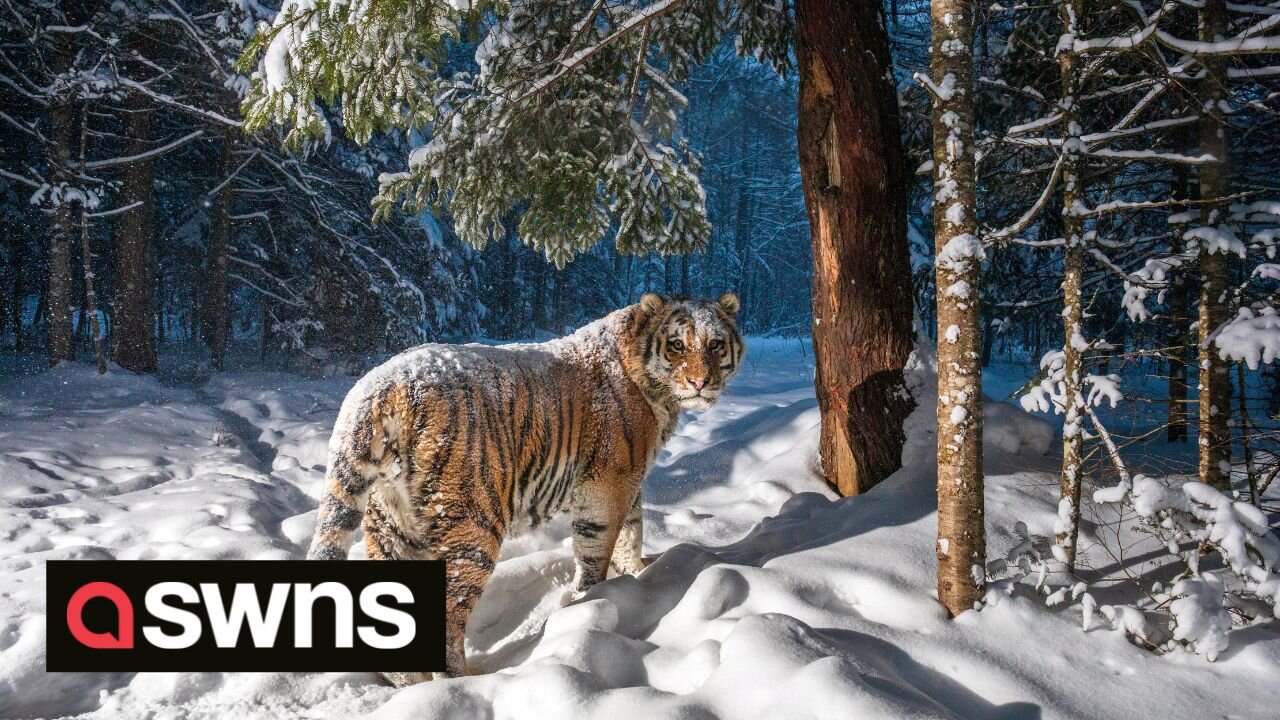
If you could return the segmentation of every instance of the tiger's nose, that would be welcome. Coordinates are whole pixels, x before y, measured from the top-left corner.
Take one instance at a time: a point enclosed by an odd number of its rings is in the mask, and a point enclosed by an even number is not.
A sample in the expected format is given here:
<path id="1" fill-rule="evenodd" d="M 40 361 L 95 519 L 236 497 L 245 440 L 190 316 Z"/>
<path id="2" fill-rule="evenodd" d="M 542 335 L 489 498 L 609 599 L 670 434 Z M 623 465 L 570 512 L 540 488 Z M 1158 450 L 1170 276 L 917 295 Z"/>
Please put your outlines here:
<path id="1" fill-rule="evenodd" d="M 707 378 L 697 379 L 693 379 L 691 378 L 686 380 L 695 390 L 700 392 L 707 383 Z"/>

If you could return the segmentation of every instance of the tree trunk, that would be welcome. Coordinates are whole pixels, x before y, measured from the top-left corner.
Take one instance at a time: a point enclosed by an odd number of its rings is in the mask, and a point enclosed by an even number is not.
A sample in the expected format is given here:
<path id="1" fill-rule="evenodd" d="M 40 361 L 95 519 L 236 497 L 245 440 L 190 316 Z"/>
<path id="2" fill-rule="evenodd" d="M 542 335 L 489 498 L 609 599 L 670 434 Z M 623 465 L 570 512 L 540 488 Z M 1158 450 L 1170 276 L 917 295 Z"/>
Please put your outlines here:
<path id="1" fill-rule="evenodd" d="M 1167 426 L 1167 441 L 1186 443 L 1189 378 L 1186 343 L 1189 335 L 1190 307 L 1188 291 L 1187 273 L 1185 267 L 1179 269 L 1170 288 L 1169 311 L 1169 402 Z M 1189 200 L 1189 173 L 1186 165 L 1174 165 L 1171 198 L 1176 201 Z M 1177 255 L 1182 253 L 1185 247 L 1183 237 L 1186 230 L 1186 223 L 1176 223 L 1174 227 L 1171 242 L 1171 254 Z M 1174 205 L 1175 211 L 1181 213 L 1187 210 L 1185 205 Z"/>
<path id="2" fill-rule="evenodd" d="M 95 287 L 95 274 L 93 269 L 91 245 L 91 238 L 88 212 L 82 207 L 80 219 L 82 231 L 81 244 L 85 286 L 84 301 L 85 312 L 88 318 L 87 326 L 92 338 L 92 342 L 95 353 L 98 374 L 106 374 L 106 356 L 103 341 L 103 333 L 98 314 Z"/>
<path id="3" fill-rule="evenodd" d="M 1066 573 L 1073 573 L 1077 546 L 1084 453 L 1085 398 L 1083 394 L 1085 336 L 1082 290 L 1084 254 L 1084 219 L 1073 210 L 1083 199 L 1080 153 L 1080 128 L 1077 118 L 1077 92 L 1079 88 L 1078 55 L 1064 46 L 1058 55 L 1062 92 L 1058 110 L 1062 113 L 1061 126 L 1064 130 L 1062 196 L 1062 221 L 1065 244 L 1064 259 L 1063 299 L 1065 394 L 1063 452 L 1060 481 L 1060 499 L 1055 531 L 1057 546 L 1055 557 L 1064 564 Z M 1064 34 L 1080 37 L 1079 23 L 1084 14 L 1081 0 L 1059 0 L 1058 9 Z"/>
<path id="4" fill-rule="evenodd" d="M 530 269 L 532 299 L 531 300 L 531 312 L 532 336 L 536 337 L 539 330 L 545 329 L 547 325 L 546 299 L 548 278 L 547 263 L 541 258 L 534 258 Z M 615 261 L 615 270 L 618 266 Z"/>
<path id="5" fill-rule="evenodd" d="M 153 160 L 145 159 L 126 166 L 121 173 L 120 203 L 124 206 L 140 203 L 136 207 L 121 214 L 116 232 L 117 246 L 115 289 L 115 326 L 112 359 L 121 367 L 136 373 L 152 373 L 156 368 L 154 289 L 151 254 L 153 235 L 154 194 L 153 189 Z M 124 115 L 124 140 L 121 147 L 124 155 L 137 155 L 149 149 L 151 112 L 142 102 L 131 102 Z"/>
<path id="6" fill-rule="evenodd" d="M 1231 415 L 1229 370 L 1228 363 L 1220 358 L 1210 341 L 1212 334 L 1226 321 L 1227 261 L 1226 251 L 1210 252 L 1202 240 L 1199 254 L 1202 277 L 1198 325 L 1199 355 L 1199 479 L 1223 491 L 1229 489 L 1230 430 L 1228 424 Z M 1220 200 L 1228 194 L 1227 127 L 1220 105 L 1223 100 L 1226 81 L 1223 58 L 1214 56 L 1200 58 L 1206 71 L 1202 84 L 1202 112 L 1199 123 L 1201 152 L 1213 156 L 1217 161 L 1200 165 L 1200 195 L 1202 200 Z M 1205 0 L 1200 13 L 1200 37 L 1205 43 L 1220 39 L 1225 35 L 1226 13 L 1225 0 Z M 1201 225 L 1211 227 L 1228 223 L 1228 201 L 1202 204 Z"/>
<path id="7" fill-rule="evenodd" d="M 168 316 L 168 294 L 163 282 L 164 276 L 161 274 L 155 277 L 155 298 L 153 307 L 160 309 L 156 314 L 157 320 L 155 330 L 155 337 L 153 341 L 156 346 L 164 342 L 168 336 L 168 326 L 171 322 Z"/>
<path id="8" fill-rule="evenodd" d="M 80 202 L 80 213 L 81 244 L 84 276 L 84 307 L 89 319 L 88 328 L 92 335 L 92 343 L 95 353 L 98 375 L 106 374 L 106 355 L 104 345 L 103 329 L 99 320 L 96 296 L 95 273 L 93 269 L 89 215 L 90 208 L 86 202 Z M 81 173 L 87 175 L 84 169 L 87 160 L 88 110 L 84 108 L 81 114 L 79 162 Z"/>
<path id="9" fill-rule="evenodd" d="M 989 367 L 993 356 L 995 333 L 994 317 L 989 315 L 982 319 L 982 338 L 981 361 L 981 367 L 985 368 Z"/>
<path id="10" fill-rule="evenodd" d="M 933 33 L 930 74 L 935 86 L 942 86 L 944 77 L 954 78 L 953 91 L 935 94 L 933 105 L 934 210 L 933 216 L 936 251 L 938 396 L 937 400 L 938 532 L 936 550 L 938 562 L 937 590 L 939 599 L 953 616 L 973 608 L 983 597 L 985 571 L 984 478 L 982 464 L 982 408 L 980 268 L 984 253 L 977 234 L 973 78 L 974 6 L 972 0 L 933 0 L 931 7 Z"/>
<path id="11" fill-rule="evenodd" d="M 816 392 L 822 415 L 820 454 L 827 482 L 843 496 L 864 492 L 900 468 L 904 436 L 903 423 L 914 404 L 904 389 L 902 370 L 913 346 L 911 278 L 906 239 L 906 196 L 896 94 L 891 76 L 888 44 L 878 4 L 837 0 L 796 0 L 795 9 L 797 27 L 796 48 L 800 80 L 798 140 L 802 180 L 813 245 L 813 342 L 816 360 Z"/>
<path id="12" fill-rule="evenodd" d="M 72 235 L 75 229 L 73 202 L 64 196 L 55 204 L 49 238 L 46 308 L 46 328 L 48 343 L 49 363 L 52 368 L 62 361 L 72 361 L 75 357 L 71 314 L 72 310 L 70 262 Z M 71 174 L 72 150 L 76 135 L 74 99 L 66 98 L 54 105 L 51 112 L 52 123 L 49 161 L 52 176 L 58 179 L 63 191 L 68 190 L 75 179 Z"/>
<path id="13" fill-rule="evenodd" d="M 206 341 L 212 352 L 211 362 L 214 370 L 221 372 L 224 368 L 229 326 L 228 269 L 231 201 L 232 197 L 231 183 L 223 182 L 233 170 L 232 141 L 229 132 L 222 141 L 220 168 L 217 179 L 222 186 L 215 195 L 208 251 L 208 263 L 206 279 L 206 292 L 202 328 Z"/>
<path id="14" fill-rule="evenodd" d="M 25 298 L 22 280 L 23 256 L 27 247 L 25 238 L 18 237 L 14 244 L 14 253 L 12 257 L 12 281 L 10 285 L 10 303 L 8 309 L 11 314 L 12 325 L 14 334 L 14 349 L 16 353 L 21 354 L 23 350 L 23 327 L 22 322 Z"/>
<path id="15" fill-rule="evenodd" d="M 569 265 L 565 269 L 556 269 L 555 276 L 555 282 L 552 300 L 553 332 L 556 337 L 565 333 L 564 290 Z"/>

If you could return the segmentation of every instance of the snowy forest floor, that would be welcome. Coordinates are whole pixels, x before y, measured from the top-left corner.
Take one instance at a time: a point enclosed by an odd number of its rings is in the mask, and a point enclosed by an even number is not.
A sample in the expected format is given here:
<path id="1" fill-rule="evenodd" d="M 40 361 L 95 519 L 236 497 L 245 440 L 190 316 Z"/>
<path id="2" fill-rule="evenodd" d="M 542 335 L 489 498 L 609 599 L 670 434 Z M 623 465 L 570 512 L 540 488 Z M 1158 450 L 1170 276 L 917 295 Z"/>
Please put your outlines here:
<path id="1" fill-rule="evenodd" d="M 43 372 L 0 371 L 0 717 L 248 718 L 605 718 L 1268 718 L 1280 707 L 1280 635 L 1272 624 L 1233 631 L 1231 646 L 1214 664 L 1187 652 L 1156 656 L 1100 623 L 1085 633 L 1078 606 L 1050 608 L 1025 584 L 978 612 L 949 622 L 934 597 L 935 480 L 931 399 L 912 416 L 906 468 L 865 496 L 837 500 L 814 472 L 819 421 L 808 349 L 796 340 L 756 340 L 728 395 L 710 412 L 685 418 L 644 487 L 646 553 L 662 556 L 639 576 L 611 579 L 573 606 L 561 607 L 572 566 L 564 519 L 532 535 L 510 540 L 468 630 L 468 659 L 483 675 L 394 690 L 371 673 L 260 673 L 61 674 L 44 672 L 44 560 L 65 558 L 280 559 L 302 557 L 311 534 L 330 426 L 353 378 L 311 379 L 277 372 L 233 371 L 201 384 L 115 372 L 101 379 L 85 364 Z M 1057 497 L 1054 427 L 1010 405 L 991 402 L 986 410 L 988 555 L 997 558 L 1016 543 L 1013 526 L 1024 521 L 1032 533 L 1051 534 Z M 988 393 L 1001 398 L 1027 378 L 1024 367 L 988 377 Z M 1168 451 L 1169 465 L 1181 464 L 1193 446 Z M 1082 542 L 1086 556 L 1096 529 L 1086 524 Z"/>

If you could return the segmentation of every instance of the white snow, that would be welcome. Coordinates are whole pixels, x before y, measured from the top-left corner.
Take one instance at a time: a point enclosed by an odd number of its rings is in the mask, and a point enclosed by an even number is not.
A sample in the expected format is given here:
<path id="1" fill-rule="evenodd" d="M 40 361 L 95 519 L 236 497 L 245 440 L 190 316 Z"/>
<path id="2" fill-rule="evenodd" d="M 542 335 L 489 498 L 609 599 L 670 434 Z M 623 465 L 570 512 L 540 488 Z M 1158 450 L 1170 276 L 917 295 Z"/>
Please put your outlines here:
<path id="1" fill-rule="evenodd" d="M 1074 587 L 1088 613 L 1068 601 L 1049 609 L 1029 584 L 1007 584 L 980 610 L 950 621 L 935 598 L 934 411 L 927 353 L 914 357 L 912 383 L 921 405 L 910 419 L 905 469 L 863 496 L 837 500 L 815 473 L 819 418 L 812 388 L 812 350 L 796 340 L 754 339 L 742 371 L 715 409 L 683 420 L 645 484 L 646 553 L 663 555 L 639 576 L 611 579 L 572 606 L 560 607 L 572 570 L 565 520 L 510 541 L 468 629 L 468 661 L 486 674 L 393 690 L 370 673 L 44 673 L 44 561 L 56 558 L 301 558 L 311 535 L 329 431 L 351 378 L 315 380 L 268 372 L 229 372 L 198 388 L 114 371 L 100 379 L 89 366 L 72 365 L 29 377 L 0 377 L 0 718 L 84 714 L 97 718 L 600 718 L 992 718 L 1268 717 L 1280 703 L 1280 637 L 1268 626 L 1234 630 L 1213 665 L 1194 655 L 1156 656 L 1093 617 L 1094 596 Z M 1010 404 L 984 402 L 988 546 L 993 558 L 1054 527 L 1058 481 L 1051 426 Z M 1187 614 L 1178 629 L 1211 646 L 1224 629 L 1218 617 Z M 1097 610 L 1116 624 L 1142 629 L 1142 612 L 1109 604 Z M 1183 585 L 1172 590 L 1180 598 L 1203 589 Z"/>
<path id="2" fill-rule="evenodd" d="M 986 257 L 981 241 L 973 234 L 965 233 L 951 238 L 939 253 L 936 260 L 938 266 L 955 273 L 961 273 L 967 271 L 970 260 L 980 262 Z"/>
<path id="3" fill-rule="evenodd" d="M 1260 363 L 1273 363 L 1280 359 L 1280 314 L 1275 307 L 1260 307 L 1255 310 L 1248 308 L 1240 308 L 1236 317 L 1228 321 L 1220 330 L 1214 341 L 1222 358 L 1246 363 L 1250 369 L 1257 370 Z"/>

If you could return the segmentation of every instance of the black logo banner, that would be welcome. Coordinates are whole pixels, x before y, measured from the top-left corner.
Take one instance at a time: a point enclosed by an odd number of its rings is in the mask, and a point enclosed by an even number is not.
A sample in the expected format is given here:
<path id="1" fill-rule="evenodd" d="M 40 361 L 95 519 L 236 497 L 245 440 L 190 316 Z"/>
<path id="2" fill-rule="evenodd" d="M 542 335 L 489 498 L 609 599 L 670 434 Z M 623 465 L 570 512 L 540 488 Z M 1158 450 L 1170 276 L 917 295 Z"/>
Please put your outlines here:
<path id="1" fill-rule="evenodd" d="M 441 561 L 347 562 L 291 561 L 173 561 L 51 561 L 47 562 L 47 671 L 438 671 L 444 669 L 445 566 Z"/>

